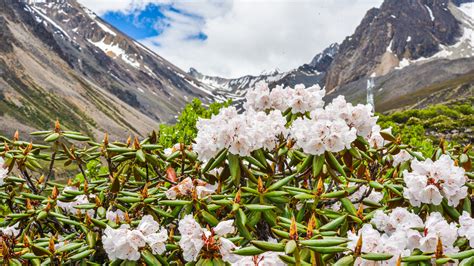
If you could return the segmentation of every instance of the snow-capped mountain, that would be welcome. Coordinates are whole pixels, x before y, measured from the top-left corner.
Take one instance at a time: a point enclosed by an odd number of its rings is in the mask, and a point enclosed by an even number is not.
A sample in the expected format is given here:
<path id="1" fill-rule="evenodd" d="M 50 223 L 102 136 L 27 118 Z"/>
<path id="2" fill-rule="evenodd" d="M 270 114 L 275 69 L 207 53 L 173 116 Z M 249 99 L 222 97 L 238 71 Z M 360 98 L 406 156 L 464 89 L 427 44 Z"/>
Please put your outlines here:
<path id="1" fill-rule="evenodd" d="M 249 75 L 234 79 L 229 79 L 213 76 L 204 75 L 193 68 L 190 69 L 188 73 L 195 78 L 204 84 L 206 84 L 216 92 L 234 100 L 234 102 L 238 102 L 245 97 L 247 89 L 254 87 L 256 83 L 263 81 L 272 85 L 280 84 L 291 85 L 295 85 L 300 83 L 311 84 L 315 84 L 317 83 L 323 86 L 324 82 L 325 73 L 338 49 L 338 44 L 334 43 L 322 52 L 316 55 L 311 62 L 291 71 L 283 72 L 276 70 L 266 71 L 256 76 Z"/>
<path id="2" fill-rule="evenodd" d="M 206 102 L 223 98 L 209 90 L 208 86 L 203 84 L 152 51 L 120 32 L 74 0 L 0 0 L 0 127 L 2 132 L 9 134 L 18 129 L 22 131 L 49 128 L 54 118 L 58 117 L 66 128 L 79 129 L 92 135 L 106 131 L 113 135 L 123 136 L 125 132 L 132 134 L 143 134 L 156 127 L 159 122 L 168 122 L 173 120 L 185 103 L 196 97 Z"/>
<path id="3" fill-rule="evenodd" d="M 308 85 L 317 83 L 325 87 L 331 98 L 341 94 L 353 102 L 365 102 L 367 78 L 375 74 L 375 96 L 377 110 L 384 111 L 396 108 L 443 101 L 454 97 L 473 96 L 474 70 L 474 4 L 472 0 L 385 0 L 380 7 L 369 10 L 353 34 L 345 38 L 341 44 L 333 44 L 317 55 L 309 63 L 290 71 L 273 75 L 247 76 L 236 79 L 225 79 L 203 75 L 194 70 L 190 74 L 220 91 L 229 91 L 242 97 L 247 89 L 260 80 L 266 81 L 272 85 L 281 84 L 290 86 L 301 83 Z"/>

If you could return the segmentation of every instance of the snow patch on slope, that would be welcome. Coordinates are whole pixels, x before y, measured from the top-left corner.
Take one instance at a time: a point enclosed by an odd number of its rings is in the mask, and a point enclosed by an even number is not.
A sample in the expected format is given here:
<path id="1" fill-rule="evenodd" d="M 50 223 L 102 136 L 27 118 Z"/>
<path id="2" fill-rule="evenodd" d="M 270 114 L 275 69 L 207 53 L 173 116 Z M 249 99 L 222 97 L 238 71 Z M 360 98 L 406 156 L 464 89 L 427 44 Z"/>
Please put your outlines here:
<path id="1" fill-rule="evenodd" d="M 108 44 L 107 44 L 103 41 L 105 41 L 105 36 L 104 39 L 98 42 L 93 42 L 92 40 L 88 39 L 89 42 L 100 49 L 109 56 L 115 59 L 116 58 L 120 58 L 125 62 L 135 68 L 139 69 L 140 67 L 140 63 L 133 58 L 128 55 L 123 49 L 118 46 L 120 45 Z"/>
<path id="2" fill-rule="evenodd" d="M 435 18 L 431 9 L 428 5 L 424 5 L 429 13 L 431 20 L 432 21 L 436 20 L 435 19 Z"/>

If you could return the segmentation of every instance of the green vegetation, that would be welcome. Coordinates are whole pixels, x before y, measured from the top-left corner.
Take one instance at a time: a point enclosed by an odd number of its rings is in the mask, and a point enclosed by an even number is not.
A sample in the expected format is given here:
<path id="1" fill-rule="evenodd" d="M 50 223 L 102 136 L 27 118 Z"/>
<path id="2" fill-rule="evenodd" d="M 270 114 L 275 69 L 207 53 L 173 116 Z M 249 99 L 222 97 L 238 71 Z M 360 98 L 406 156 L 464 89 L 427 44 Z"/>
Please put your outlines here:
<path id="1" fill-rule="evenodd" d="M 194 99 L 191 103 L 187 104 L 184 109 L 180 116 L 179 116 L 175 125 L 160 125 L 160 130 L 159 143 L 166 147 L 170 147 L 176 143 L 182 143 L 189 144 L 196 136 L 197 132 L 196 127 L 196 123 L 199 118 L 209 118 L 213 115 L 218 113 L 221 108 L 229 106 L 231 104 L 231 100 L 221 103 L 216 102 L 211 104 L 207 107 L 198 99 Z"/>
<path id="2" fill-rule="evenodd" d="M 424 109 L 413 109 L 395 112 L 389 115 L 379 115 L 379 123 L 382 128 L 392 127 L 392 131 L 394 135 L 401 135 L 402 142 L 418 148 L 426 155 L 431 154 L 439 143 L 441 138 L 445 138 L 450 143 L 468 143 L 472 141 L 474 132 L 474 109 L 473 105 L 474 97 L 445 104 L 437 104 Z"/>

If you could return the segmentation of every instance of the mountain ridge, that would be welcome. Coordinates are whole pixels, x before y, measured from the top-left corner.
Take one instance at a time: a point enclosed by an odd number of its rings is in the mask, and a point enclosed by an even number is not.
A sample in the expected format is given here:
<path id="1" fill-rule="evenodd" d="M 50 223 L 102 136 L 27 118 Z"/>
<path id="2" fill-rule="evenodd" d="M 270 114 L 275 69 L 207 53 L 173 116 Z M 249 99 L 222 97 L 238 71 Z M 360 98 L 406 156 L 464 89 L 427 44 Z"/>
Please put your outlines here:
<path id="1" fill-rule="evenodd" d="M 157 127 L 159 123 L 172 122 L 185 104 L 193 98 L 199 98 L 205 102 L 211 102 L 220 97 L 198 81 L 157 54 L 124 34 L 75 1 L 56 0 L 30 1 L 0 0 L 0 35 L 2 39 L 0 46 L 0 120 L 4 134 L 12 134 L 17 128 L 22 132 L 48 128 L 55 118 L 63 119 L 66 128 L 77 130 L 82 130 L 92 136 L 97 136 L 103 132 L 108 132 L 113 136 L 122 136 L 126 134 L 142 135 Z M 55 102 L 55 109 L 41 108 L 39 103 L 47 106 L 49 101 Z M 85 118 L 76 125 L 71 120 L 81 120 L 80 116 Z M 73 114 L 70 110 L 75 110 L 78 114 Z"/>

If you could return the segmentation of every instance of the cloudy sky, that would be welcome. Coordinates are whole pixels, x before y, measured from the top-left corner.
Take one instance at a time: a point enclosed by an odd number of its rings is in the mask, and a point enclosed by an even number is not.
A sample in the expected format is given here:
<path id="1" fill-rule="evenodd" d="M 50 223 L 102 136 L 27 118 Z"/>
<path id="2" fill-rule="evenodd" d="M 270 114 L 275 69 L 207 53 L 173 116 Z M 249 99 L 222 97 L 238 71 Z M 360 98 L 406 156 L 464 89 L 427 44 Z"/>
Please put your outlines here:
<path id="1" fill-rule="evenodd" d="M 97 13 L 104 19 L 124 32 L 140 41 L 173 63 L 185 70 L 193 67 L 206 74 L 228 77 L 237 77 L 247 74 L 258 74 L 276 69 L 284 71 L 297 67 L 310 61 L 312 57 L 333 42 L 340 42 L 353 32 L 368 9 L 380 6 L 382 0 L 214 0 L 78 0 L 84 5 Z"/>

